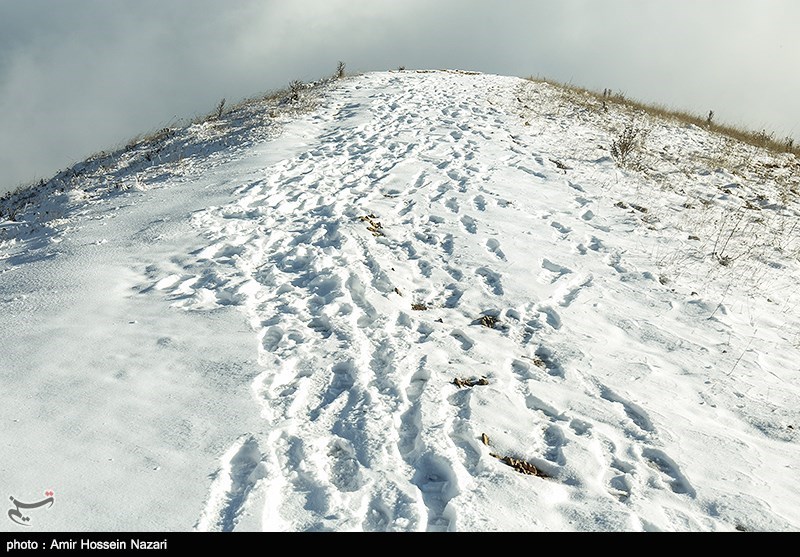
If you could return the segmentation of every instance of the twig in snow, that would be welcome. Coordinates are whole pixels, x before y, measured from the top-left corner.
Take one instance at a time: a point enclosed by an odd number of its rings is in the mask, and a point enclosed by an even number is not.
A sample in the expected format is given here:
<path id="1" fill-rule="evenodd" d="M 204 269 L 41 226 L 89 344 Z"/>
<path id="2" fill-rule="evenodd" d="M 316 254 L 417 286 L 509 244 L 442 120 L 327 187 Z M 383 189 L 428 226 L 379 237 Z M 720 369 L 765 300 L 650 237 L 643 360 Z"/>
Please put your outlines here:
<path id="1" fill-rule="evenodd" d="M 751 337 L 750 341 L 745 349 L 736 361 L 731 369 L 726 375 L 726 376 L 730 376 L 738 365 L 741 360 L 746 352 L 748 351 L 751 344 L 754 339 L 757 332 L 757 329 L 754 333 L 753 337 Z"/>

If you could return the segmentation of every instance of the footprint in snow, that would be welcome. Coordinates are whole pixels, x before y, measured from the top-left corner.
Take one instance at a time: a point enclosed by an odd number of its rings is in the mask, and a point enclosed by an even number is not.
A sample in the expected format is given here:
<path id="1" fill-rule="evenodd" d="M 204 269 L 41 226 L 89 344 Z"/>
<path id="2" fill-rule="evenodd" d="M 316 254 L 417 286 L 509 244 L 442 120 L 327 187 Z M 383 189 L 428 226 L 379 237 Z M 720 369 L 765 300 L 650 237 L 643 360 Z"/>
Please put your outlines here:
<path id="1" fill-rule="evenodd" d="M 464 227 L 467 232 L 471 234 L 476 234 L 477 230 L 476 221 L 471 217 L 464 215 L 460 221 Z"/>
<path id="2" fill-rule="evenodd" d="M 647 414 L 641 407 L 625 399 L 612 391 L 607 387 L 603 385 L 599 385 L 600 393 L 600 397 L 606 400 L 620 405 L 628 418 L 642 431 L 646 433 L 655 433 L 655 428 Z"/>
<path id="3" fill-rule="evenodd" d="M 572 270 L 544 258 L 541 263 L 541 267 L 543 271 L 540 276 L 543 282 L 547 282 L 554 283 L 564 276 L 573 272 Z"/>
<path id="4" fill-rule="evenodd" d="M 677 494 L 685 494 L 693 498 L 697 493 L 675 462 L 661 450 L 650 447 L 645 447 L 642 451 L 642 456 L 650 466 L 663 474 L 665 480 L 673 492 Z"/>
<path id="5" fill-rule="evenodd" d="M 475 344 L 463 331 L 456 329 L 450 333 L 452 337 L 456 339 L 460 343 L 461 347 L 465 352 L 470 350 Z"/>
<path id="6" fill-rule="evenodd" d="M 501 280 L 501 276 L 497 273 L 485 267 L 481 267 L 476 270 L 475 273 L 483 278 L 487 286 L 495 295 L 502 296 L 504 292 Z"/>
<path id="7" fill-rule="evenodd" d="M 249 434 L 239 439 L 228 451 L 223 457 L 220 470 L 216 473 L 204 511 L 195 527 L 198 531 L 231 531 L 235 529 L 241 509 L 243 508 L 249 494 L 257 481 L 265 476 L 265 468 L 261 465 L 262 457 L 257 440 Z"/>
<path id="8" fill-rule="evenodd" d="M 506 261 L 506 257 L 504 253 L 500 248 L 500 245 L 498 240 L 491 238 L 486 241 L 486 246 L 488 251 L 497 257 L 500 261 Z"/>

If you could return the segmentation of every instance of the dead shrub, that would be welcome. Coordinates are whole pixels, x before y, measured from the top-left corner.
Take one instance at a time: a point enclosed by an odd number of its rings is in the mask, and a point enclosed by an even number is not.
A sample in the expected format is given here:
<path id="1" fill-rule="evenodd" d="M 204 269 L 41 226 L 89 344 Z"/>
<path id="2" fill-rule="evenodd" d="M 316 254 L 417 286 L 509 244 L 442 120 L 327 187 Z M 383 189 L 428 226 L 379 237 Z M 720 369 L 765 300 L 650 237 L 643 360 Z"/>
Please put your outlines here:
<path id="1" fill-rule="evenodd" d="M 630 165 L 644 137 L 644 130 L 633 123 L 629 123 L 625 127 L 612 142 L 610 150 L 612 156 L 620 167 L 625 167 Z"/>

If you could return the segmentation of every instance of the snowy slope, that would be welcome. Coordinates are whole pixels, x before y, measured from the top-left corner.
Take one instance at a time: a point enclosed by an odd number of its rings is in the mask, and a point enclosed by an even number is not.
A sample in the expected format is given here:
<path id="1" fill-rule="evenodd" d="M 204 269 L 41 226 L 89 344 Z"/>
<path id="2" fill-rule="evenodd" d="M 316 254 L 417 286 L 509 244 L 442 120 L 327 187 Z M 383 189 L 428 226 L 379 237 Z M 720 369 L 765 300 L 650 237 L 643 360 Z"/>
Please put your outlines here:
<path id="1" fill-rule="evenodd" d="M 246 114 L 170 132 L 163 146 L 88 162 L 0 225 L 0 373 L 6 402 L 0 411 L 3 488 L 19 500 L 37 500 L 46 488 L 55 491 L 55 505 L 30 511 L 30 528 L 43 530 L 626 531 L 797 530 L 800 526 L 800 492 L 792 474 L 799 467 L 800 321 L 797 161 L 726 141 L 701 129 L 610 110 L 549 85 L 514 78 L 450 71 L 370 73 L 308 90 L 308 109 L 294 112 L 253 104 Z M 608 148 L 630 119 L 649 132 L 635 164 L 621 170 Z"/>

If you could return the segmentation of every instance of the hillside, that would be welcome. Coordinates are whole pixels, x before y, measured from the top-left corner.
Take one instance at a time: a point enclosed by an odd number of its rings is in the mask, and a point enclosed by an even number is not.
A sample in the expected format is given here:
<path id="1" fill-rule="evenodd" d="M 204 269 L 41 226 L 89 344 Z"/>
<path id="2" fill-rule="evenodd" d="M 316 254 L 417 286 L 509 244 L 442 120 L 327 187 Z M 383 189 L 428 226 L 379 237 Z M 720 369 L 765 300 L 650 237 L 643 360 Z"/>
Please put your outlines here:
<path id="1" fill-rule="evenodd" d="M 181 129 L 166 129 L 114 153 L 102 153 L 36 187 L 0 201 L 0 371 L 5 401 L 0 413 L 0 469 L 7 494 L 30 503 L 53 490 L 54 505 L 27 511 L 29 530 L 505 531 L 792 531 L 800 528 L 800 492 L 792 475 L 800 462 L 800 252 L 798 160 L 791 154 L 772 153 L 678 121 L 664 120 L 547 83 L 460 71 L 399 71 L 373 73 L 309 85 L 287 99 L 275 94 Z"/>

